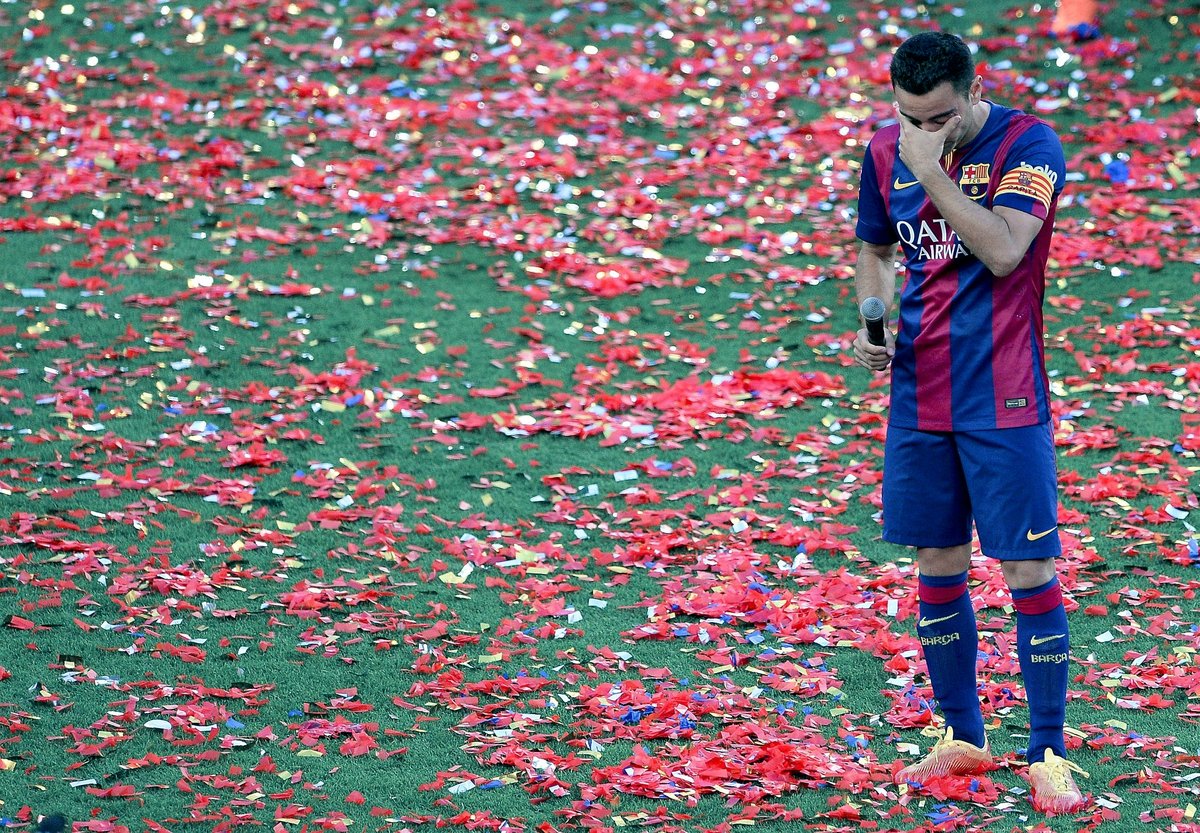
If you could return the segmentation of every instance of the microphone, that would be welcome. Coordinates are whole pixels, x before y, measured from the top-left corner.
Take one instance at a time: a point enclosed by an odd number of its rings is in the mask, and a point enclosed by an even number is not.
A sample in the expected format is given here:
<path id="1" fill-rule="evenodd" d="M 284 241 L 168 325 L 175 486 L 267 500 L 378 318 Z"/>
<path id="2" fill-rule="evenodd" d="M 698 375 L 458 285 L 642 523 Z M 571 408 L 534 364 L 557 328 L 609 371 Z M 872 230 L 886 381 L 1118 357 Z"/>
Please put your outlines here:
<path id="1" fill-rule="evenodd" d="M 883 301 L 877 297 L 868 297 L 861 303 L 860 313 L 867 330 L 868 340 L 873 345 L 882 346 L 886 343 L 883 320 L 886 313 L 886 307 Z"/>

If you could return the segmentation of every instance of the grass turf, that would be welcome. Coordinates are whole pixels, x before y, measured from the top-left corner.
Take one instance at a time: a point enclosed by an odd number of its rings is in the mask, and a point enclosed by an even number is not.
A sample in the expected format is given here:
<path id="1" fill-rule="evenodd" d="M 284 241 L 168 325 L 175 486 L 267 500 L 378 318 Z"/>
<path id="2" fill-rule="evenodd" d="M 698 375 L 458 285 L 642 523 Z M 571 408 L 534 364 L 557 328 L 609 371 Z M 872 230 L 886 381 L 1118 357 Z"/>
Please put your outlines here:
<path id="1" fill-rule="evenodd" d="M 879 57 L 902 30 L 944 24 L 982 42 L 996 99 L 1040 108 L 1062 128 L 1074 169 L 1049 298 L 1050 363 L 1059 396 L 1068 582 L 1077 667 L 1068 719 L 1097 804 L 1082 823 L 1105 831 L 1187 824 L 1194 791 L 1195 579 L 1187 514 L 1194 506 L 1195 203 L 1188 68 L 1197 33 L 1167 4 L 1118 6 L 1105 14 L 1106 39 L 1061 50 L 1044 37 L 1047 9 L 922 7 L 909 14 L 871 4 L 505 6 L 259 4 L 7 7 L 5 252 L 4 521 L 0 811 L 16 822 L 46 810 L 137 829 L 251 826 L 403 830 L 424 825 L 560 830 L 649 824 L 689 831 L 753 822 L 756 827 L 1010 829 L 1038 824 L 1019 791 L 1023 712 L 1003 586 L 982 560 L 971 576 L 983 609 L 984 691 L 1001 770 L 993 779 L 946 785 L 947 795 L 902 795 L 889 783 L 892 761 L 913 755 L 928 693 L 915 658 L 908 553 L 878 542 L 876 506 L 883 388 L 847 363 L 854 171 L 861 145 L 886 106 Z M 1135 188 L 1113 186 L 1103 154 L 1125 155 Z"/>

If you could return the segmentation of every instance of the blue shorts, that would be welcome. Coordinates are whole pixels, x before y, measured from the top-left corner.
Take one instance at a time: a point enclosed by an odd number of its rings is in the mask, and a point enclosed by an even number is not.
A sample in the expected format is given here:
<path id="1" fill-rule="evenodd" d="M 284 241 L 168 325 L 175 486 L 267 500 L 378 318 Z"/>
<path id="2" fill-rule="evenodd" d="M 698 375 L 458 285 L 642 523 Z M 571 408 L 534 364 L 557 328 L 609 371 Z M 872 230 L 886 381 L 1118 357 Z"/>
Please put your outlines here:
<path id="1" fill-rule="evenodd" d="M 1003 560 L 1054 558 L 1062 553 L 1057 530 L 1057 478 L 1052 423 L 1024 427 L 964 432 L 927 432 L 889 426 L 886 438 L 882 492 L 884 540 L 906 546 L 946 548 L 971 543 L 973 523 L 984 555 Z"/>

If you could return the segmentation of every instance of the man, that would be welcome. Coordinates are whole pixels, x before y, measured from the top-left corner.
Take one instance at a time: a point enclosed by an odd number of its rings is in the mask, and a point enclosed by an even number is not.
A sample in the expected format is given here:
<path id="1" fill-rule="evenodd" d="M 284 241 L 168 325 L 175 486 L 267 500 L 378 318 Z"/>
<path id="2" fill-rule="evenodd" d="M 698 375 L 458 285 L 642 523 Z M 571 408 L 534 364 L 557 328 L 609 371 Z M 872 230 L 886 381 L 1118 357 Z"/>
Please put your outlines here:
<path id="1" fill-rule="evenodd" d="M 984 555 L 999 560 L 1016 610 L 1019 659 L 1030 712 L 1028 775 L 1034 807 L 1050 814 L 1073 812 L 1086 804 L 1067 760 L 1063 733 L 1069 656 L 1068 626 L 1054 560 L 1062 552 L 1057 533 L 1057 483 L 1048 384 L 1044 366 L 1042 307 L 1046 265 L 1056 206 L 1065 174 L 1061 143 L 1045 122 L 987 100 L 969 48 L 953 35 L 925 31 L 906 40 L 893 55 L 891 77 L 899 123 L 883 128 L 871 139 L 862 169 L 857 236 L 856 290 L 860 301 L 878 297 L 889 307 L 895 294 L 897 249 L 902 247 L 907 273 L 899 298 L 898 333 L 885 332 L 884 345 L 872 344 L 866 326 L 858 332 L 854 347 L 856 362 L 876 372 L 892 367 L 891 400 L 884 459 L 883 538 L 916 549 L 920 617 L 917 630 L 933 690 L 948 728 L 926 757 L 898 772 L 897 782 L 919 785 L 936 776 L 973 774 L 993 768 L 975 681 L 978 635 L 967 583 L 973 523 Z"/>

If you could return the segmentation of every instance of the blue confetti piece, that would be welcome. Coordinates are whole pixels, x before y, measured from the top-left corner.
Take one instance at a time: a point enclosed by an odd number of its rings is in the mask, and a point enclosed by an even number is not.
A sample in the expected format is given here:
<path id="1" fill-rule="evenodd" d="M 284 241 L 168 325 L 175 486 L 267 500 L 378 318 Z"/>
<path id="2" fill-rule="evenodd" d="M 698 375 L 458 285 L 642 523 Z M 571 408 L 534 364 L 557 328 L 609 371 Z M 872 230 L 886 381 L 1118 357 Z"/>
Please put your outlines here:
<path id="1" fill-rule="evenodd" d="M 649 710 L 642 710 L 630 708 L 619 718 L 622 723 L 626 725 L 633 725 L 639 723 L 641 720 Z"/>
<path id="2" fill-rule="evenodd" d="M 1118 184 L 1127 182 L 1130 178 L 1130 172 L 1126 163 L 1120 160 L 1113 160 L 1104 166 L 1104 173 L 1112 182 Z"/>

